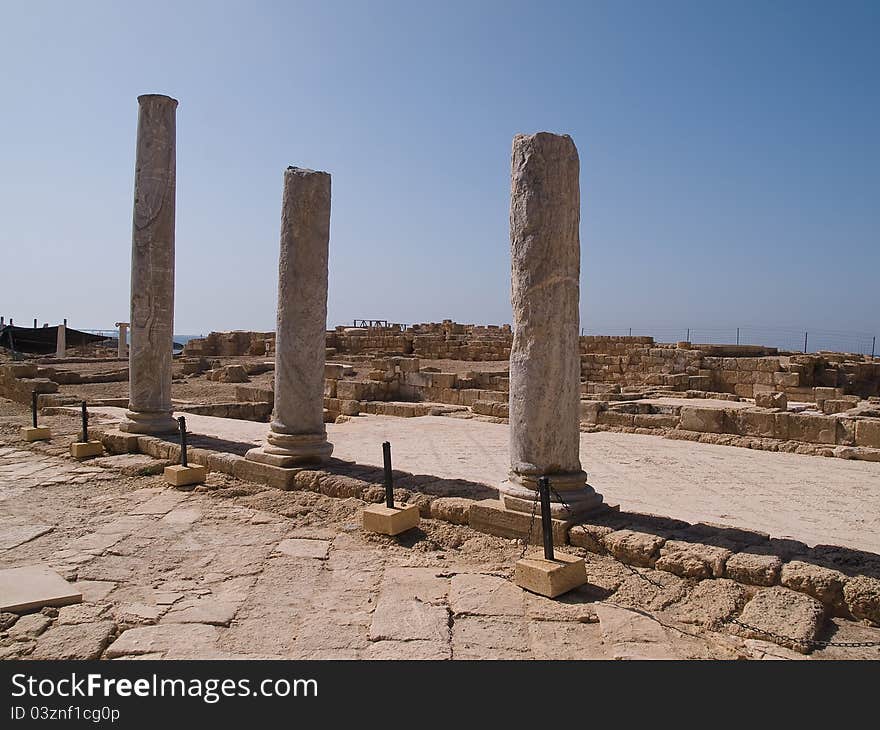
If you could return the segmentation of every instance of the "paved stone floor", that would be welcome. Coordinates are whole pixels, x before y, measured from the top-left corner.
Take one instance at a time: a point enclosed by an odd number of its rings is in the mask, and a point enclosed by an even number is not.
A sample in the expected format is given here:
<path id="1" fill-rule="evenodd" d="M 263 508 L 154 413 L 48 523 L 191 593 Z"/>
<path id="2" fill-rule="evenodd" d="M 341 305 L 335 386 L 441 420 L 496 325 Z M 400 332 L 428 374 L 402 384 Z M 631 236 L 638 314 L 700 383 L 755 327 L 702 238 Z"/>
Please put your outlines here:
<path id="1" fill-rule="evenodd" d="M 507 580 L 521 549 L 518 544 L 434 520 L 423 520 L 421 529 L 399 541 L 361 532 L 357 519 L 362 503 L 304 492 L 283 492 L 212 473 L 208 485 L 186 493 L 166 487 L 158 476 L 137 475 L 153 464 L 146 456 L 128 455 L 76 463 L 64 454 L 66 438 L 30 451 L 15 443 L 8 430 L 0 445 L 0 568 L 48 563 L 82 590 L 84 603 L 41 614 L 28 614 L 9 627 L 9 615 L 3 616 L 0 631 L 0 658 L 220 657 L 265 658 L 804 658 L 799 654 L 763 641 L 743 640 L 720 628 L 708 630 L 708 616 L 691 583 L 666 573 L 647 572 L 664 585 L 659 590 L 611 559 L 587 555 L 591 585 L 555 602 L 520 591 Z M 836 619 L 828 628 L 835 640 L 876 640 L 880 630 Z M 880 649 L 827 649 L 812 657 L 879 658 Z"/>
<path id="2" fill-rule="evenodd" d="M 834 544 L 880 554 L 880 510 L 876 509 L 880 492 L 880 463 L 771 452 L 666 439 L 656 436 L 602 432 L 581 434 L 581 458 L 593 486 L 610 502 L 628 511 L 647 512 L 692 522 L 707 521 L 766 532 L 776 537 L 789 537 L 811 544 Z M 381 467 L 381 441 L 390 440 L 396 469 L 495 485 L 505 478 L 508 466 L 507 425 L 445 417 L 400 418 L 368 415 L 342 424 L 328 424 L 328 433 L 337 458 Z M 258 444 L 268 431 L 265 424 L 213 417 L 186 415 L 190 430 L 233 441 Z M 119 418 L 123 409 L 97 409 Z"/>

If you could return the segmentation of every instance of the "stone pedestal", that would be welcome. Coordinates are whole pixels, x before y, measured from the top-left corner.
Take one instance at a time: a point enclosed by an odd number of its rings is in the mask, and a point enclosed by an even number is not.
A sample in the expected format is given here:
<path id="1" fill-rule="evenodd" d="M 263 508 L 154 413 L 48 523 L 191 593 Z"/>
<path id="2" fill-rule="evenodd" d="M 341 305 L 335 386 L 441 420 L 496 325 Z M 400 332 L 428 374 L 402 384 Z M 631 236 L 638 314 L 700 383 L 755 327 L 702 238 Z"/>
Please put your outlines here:
<path id="1" fill-rule="evenodd" d="M 183 487 L 203 483 L 207 477 L 207 470 L 205 466 L 199 465 L 185 466 L 177 464 L 165 467 L 163 474 L 166 482 L 176 487 Z"/>
<path id="2" fill-rule="evenodd" d="M 51 432 L 49 427 L 22 427 L 21 432 L 22 439 L 28 442 L 47 440 L 51 440 Z"/>
<path id="3" fill-rule="evenodd" d="M 129 409 L 120 428 L 130 433 L 153 434 L 177 431 L 177 423 L 172 417 L 171 399 L 174 296 L 174 254 L 176 163 L 176 100 L 162 95 L 138 96 L 139 108 L 134 197 L 131 274 L 131 298 L 130 393 Z"/>
<path id="4" fill-rule="evenodd" d="M 103 455 L 103 446 L 101 441 L 97 440 L 91 440 L 86 442 L 75 442 L 70 445 L 70 450 L 71 456 L 77 459 L 82 459 Z"/>
<path id="5" fill-rule="evenodd" d="M 330 456 L 333 447 L 327 440 L 323 416 L 323 402 L 331 185 L 329 173 L 290 167 L 285 171 L 280 246 L 275 366 L 274 407 L 266 444 L 247 453 L 247 459 L 285 468 L 321 463 Z"/>
<path id="6" fill-rule="evenodd" d="M 531 513 L 537 498 L 537 478 L 547 476 L 551 483 L 551 511 L 554 518 L 570 519 L 600 507 L 603 498 L 588 485 L 579 458 L 579 388 L 580 374 L 579 337 L 580 215 L 578 152 L 571 138 L 542 132 L 530 136 L 518 135 L 513 139 L 510 219 L 513 337 L 510 359 L 509 428 L 511 466 L 508 479 L 499 486 L 506 509 Z"/>
<path id="7" fill-rule="evenodd" d="M 529 591 L 550 598 L 554 598 L 587 583 L 585 561 L 581 558 L 563 553 L 556 553 L 553 560 L 547 560 L 540 554 L 521 558 L 515 565 L 514 581 L 516 585 Z"/>
<path id="8" fill-rule="evenodd" d="M 384 504 L 374 504 L 364 508 L 362 512 L 362 524 L 365 531 L 394 536 L 418 526 L 420 521 L 420 513 L 417 505 L 411 505 L 395 504 L 392 509 Z"/>
<path id="9" fill-rule="evenodd" d="M 128 357 L 128 347 L 127 340 L 129 323 L 120 322 L 115 325 L 118 329 L 118 347 L 117 356 L 120 358 L 124 358 Z"/>

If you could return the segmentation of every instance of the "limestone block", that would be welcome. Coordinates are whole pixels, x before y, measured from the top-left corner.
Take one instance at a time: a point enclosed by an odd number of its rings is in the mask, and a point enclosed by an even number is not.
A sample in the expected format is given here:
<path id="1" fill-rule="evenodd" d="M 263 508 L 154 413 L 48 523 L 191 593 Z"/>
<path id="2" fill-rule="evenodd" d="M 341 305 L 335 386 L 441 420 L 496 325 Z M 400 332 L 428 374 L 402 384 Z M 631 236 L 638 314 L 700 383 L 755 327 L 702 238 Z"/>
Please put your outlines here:
<path id="1" fill-rule="evenodd" d="M 48 566 L 40 565 L 29 566 L 0 570 L 0 611 L 8 611 L 20 613 L 36 610 L 46 606 L 59 607 L 82 602 L 82 593 Z"/>
<path id="2" fill-rule="evenodd" d="M 837 417 L 811 414 L 789 414 L 789 439 L 808 443 L 835 444 L 837 432 Z"/>
<path id="3" fill-rule="evenodd" d="M 809 596 L 778 586 L 759 590 L 753 598 L 746 605 L 739 617 L 741 621 L 755 627 L 759 630 L 746 629 L 735 625 L 731 627 L 733 631 L 748 638 L 772 641 L 802 653 L 809 653 L 824 621 L 825 613 L 822 604 Z M 791 637 L 792 641 L 775 638 L 778 636 Z"/>
<path id="4" fill-rule="evenodd" d="M 542 540 L 542 528 L 539 509 L 533 518 L 527 513 L 506 509 L 500 500 L 482 500 L 473 502 L 468 514 L 468 524 L 471 529 L 488 534 L 514 539 L 522 539 L 529 535 L 533 544 L 540 544 Z M 555 545 L 565 545 L 571 521 L 552 519 L 553 540 Z"/>
<path id="5" fill-rule="evenodd" d="M 764 586 L 773 586 L 778 582 L 782 566 L 782 561 L 778 556 L 743 552 L 734 554 L 727 559 L 725 567 L 725 573 L 728 578 L 746 584 Z"/>
<path id="6" fill-rule="evenodd" d="M 880 627 L 880 579 L 866 576 L 856 576 L 848 581 L 844 588 L 844 596 L 846 604 L 853 617 L 860 620 L 866 620 Z"/>
<path id="7" fill-rule="evenodd" d="M 725 417 L 725 413 L 722 409 L 682 406 L 680 414 L 680 428 L 692 431 L 715 433 L 724 433 Z"/>
<path id="8" fill-rule="evenodd" d="M 474 500 L 457 497 L 441 497 L 432 501 L 430 505 L 430 518 L 442 520 L 455 524 L 464 525 L 468 525 L 470 508 L 474 504 Z"/>
<path id="9" fill-rule="evenodd" d="M 22 439 L 28 442 L 32 442 L 46 440 L 51 440 L 51 430 L 47 427 L 23 427 L 21 430 Z"/>
<path id="10" fill-rule="evenodd" d="M 419 526 L 420 514 L 418 505 L 407 505 L 396 503 L 392 509 L 383 504 L 369 505 L 362 510 L 362 524 L 365 531 L 394 536 Z"/>
<path id="11" fill-rule="evenodd" d="M 95 440 L 91 440 L 87 442 L 75 442 L 70 445 L 70 452 L 73 457 L 77 459 L 83 459 L 102 455 L 103 451 L 103 445 L 101 441 Z"/>
<path id="12" fill-rule="evenodd" d="M 847 610 L 843 592 L 847 579 L 843 573 L 837 570 L 797 560 L 793 560 L 785 564 L 782 569 L 780 581 L 782 586 L 810 595 L 827 607 L 833 615 L 846 616 Z"/>
<path id="13" fill-rule="evenodd" d="M 183 466 L 179 464 L 165 467 L 163 472 L 166 482 L 176 487 L 180 487 L 203 483 L 207 476 L 207 470 L 205 466 L 198 465 L 192 466 Z"/>
<path id="14" fill-rule="evenodd" d="M 656 561 L 654 567 L 658 570 L 664 570 L 684 578 L 692 578 L 701 579 L 713 577 L 718 578 L 723 576 L 726 562 L 731 555 L 731 551 L 721 547 L 684 541 L 669 540 L 660 549 L 660 556 Z"/>
<path id="15" fill-rule="evenodd" d="M 613 528 L 603 525 L 599 525 L 584 523 L 572 527 L 569 531 L 569 541 L 571 545 L 584 548 L 590 552 L 598 554 L 604 554 L 607 552 L 604 544 L 604 538 L 614 532 Z"/>
<path id="16" fill-rule="evenodd" d="M 665 542 L 665 538 L 649 533 L 639 532 L 627 529 L 612 532 L 601 539 L 607 552 L 622 562 L 643 567 L 653 567 L 658 557 L 660 548 Z"/>
<path id="17" fill-rule="evenodd" d="M 880 419 L 859 419 L 856 424 L 855 437 L 855 441 L 857 446 L 873 448 L 880 448 Z"/>
<path id="18" fill-rule="evenodd" d="M 584 559 L 556 551 L 553 561 L 544 558 L 542 554 L 521 558 L 515 565 L 514 582 L 520 587 L 531 592 L 551 598 L 559 596 L 587 583 Z"/>
<path id="19" fill-rule="evenodd" d="M 787 410 L 787 397 L 785 393 L 779 392 L 764 392 L 755 394 L 755 402 L 757 407 L 783 410 Z"/>

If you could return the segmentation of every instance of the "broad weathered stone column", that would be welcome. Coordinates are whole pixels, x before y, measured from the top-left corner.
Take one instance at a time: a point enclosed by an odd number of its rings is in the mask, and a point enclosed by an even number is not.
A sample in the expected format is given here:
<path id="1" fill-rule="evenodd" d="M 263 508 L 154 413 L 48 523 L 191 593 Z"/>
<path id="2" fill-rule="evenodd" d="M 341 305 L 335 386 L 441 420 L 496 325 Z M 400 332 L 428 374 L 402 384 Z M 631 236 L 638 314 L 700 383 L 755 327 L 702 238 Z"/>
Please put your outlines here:
<path id="1" fill-rule="evenodd" d="M 327 440 L 323 416 L 323 405 L 331 188 L 331 178 L 329 173 L 290 167 L 285 171 L 282 209 L 275 359 L 274 409 L 266 444 L 247 453 L 247 459 L 282 467 L 323 462 L 331 455 L 333 447 Z"/>
<path id="2" fill-rule="evenodd" d="M 127 322 L 118 322 L 114 325 L 118 327 L 118 345 L 117 356 L 120 358 L 124 358 L 128 355 L 127 332 L 129 325 Z"/>
<path id="3" fill-rule="evenodd" d="M 139 107 L 134 194 L 131 276 L 131 337 L 129 370 L 130 403 L 122 429 L 128 432 L 150 434 L 176 431 L 177 425 L 172 417 L 171 396 L 174 299 L 174 255 L 176 167 L 176 100 L 166 96 L 152 94 L 138 97 Z"/>
<path id="4" fill-rule="evenodd" d="M 66 324 L 61 324 L 57 326 L 56 349 L 56 358 L 64 358 L 66 355 Z"/>
<path id="5" fill-rule="evenodd" d="M 556 494 L 551 493 L 553 516 L 563 519 L 590 511 L 600 505 L 603 499 L 587 483 L 579 458 L 579 291 L 580 257 L 579 228 L 580 209 L 578 152 L 571 138 L 543 132 L 529 136 L 516 135 L 512 149 L 510 226 L 513 327 L 513 339 L 510 357 L 509 434 L 511 464 L 508 479 L 500 487 L 506 509 L 531 512 L 537 498 L 537 478 L 547 475 Z M 570 513 L 557 498 L 557 494 L 572 508 Z"/>

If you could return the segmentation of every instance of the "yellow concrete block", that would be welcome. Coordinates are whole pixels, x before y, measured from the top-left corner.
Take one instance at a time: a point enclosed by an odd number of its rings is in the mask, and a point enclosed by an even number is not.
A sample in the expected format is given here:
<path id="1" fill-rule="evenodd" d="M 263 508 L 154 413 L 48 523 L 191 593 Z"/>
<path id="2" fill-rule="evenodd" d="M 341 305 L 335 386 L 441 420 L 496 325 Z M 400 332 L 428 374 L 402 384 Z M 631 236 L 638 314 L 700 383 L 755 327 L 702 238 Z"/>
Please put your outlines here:
<path id="1" fill-rule="evenodd" d="M 21 435 L 24 440 L 30 442 L 45 440 L 49 440 L 51 437 L 51 433 L 49 427 L 23 427 L 21 430 Z"/>
<path id="2" fill-rule="evenodd" d="M 547 560 L 540 554 L 524 558 L 516 562 L 514 580 L 515 584 L 524 589 L 537 594 L 552 598 L 556 597 L 587 583 L 587 578 L 584 560 L 578 557 L 555 551 L 553 561 Z"/>
<path id="3" fill-rule="evenodd" d="M 103 446 L 101 441 L 95 440 L 91 440 L 87 442 L 73 442 L 70 447 L 70 452 L 73 457 L 77 459 L 82 459 L 90 457 L 103 455 Z"/>
<path id="4" fill-rule="evenodd" d="M 164 478 L 170 484 L 177 487 L 187 486 L 202 483 L 206 480 L 207 474 L 207 470 L 205 466 L 196 465 L 190 466 L 183 466 L 179 464 L 165 467 L 164 472 Z"/>
<path id="5" fill-rule="evenodd" d="M 418 526 L 420 517 L 418 506 L 412 505 L 395 504 L 394 508 L 389 508 L 384 503 L 369 505 L 362 510 L 363 530 L 388 535 L 396 535 Z"/>

